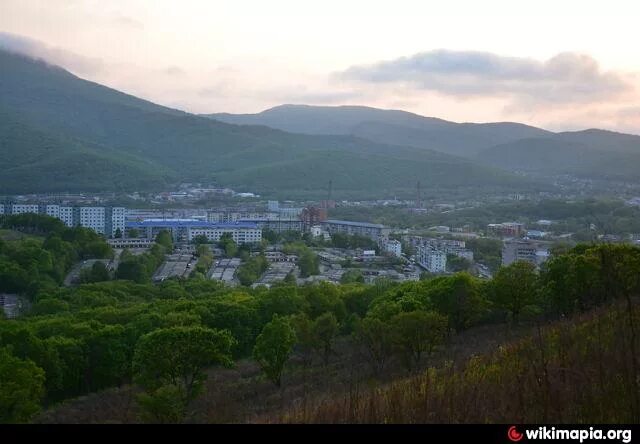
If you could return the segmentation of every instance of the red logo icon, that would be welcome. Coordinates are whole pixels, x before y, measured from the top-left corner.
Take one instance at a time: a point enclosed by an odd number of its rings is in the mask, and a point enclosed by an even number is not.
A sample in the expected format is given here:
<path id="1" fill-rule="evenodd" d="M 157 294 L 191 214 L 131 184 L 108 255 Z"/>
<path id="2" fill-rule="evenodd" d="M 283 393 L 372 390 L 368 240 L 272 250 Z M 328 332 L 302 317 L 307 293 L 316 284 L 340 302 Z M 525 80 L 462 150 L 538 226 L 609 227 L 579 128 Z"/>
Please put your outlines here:
<path id="1" fill-rule="evenodd" d="M 517 442 L 523 439 L 523 434 L 517 431 L 515 426 L 511 426 L 508 430 L 507 434 L 509 439 L 514 442 Z"/>

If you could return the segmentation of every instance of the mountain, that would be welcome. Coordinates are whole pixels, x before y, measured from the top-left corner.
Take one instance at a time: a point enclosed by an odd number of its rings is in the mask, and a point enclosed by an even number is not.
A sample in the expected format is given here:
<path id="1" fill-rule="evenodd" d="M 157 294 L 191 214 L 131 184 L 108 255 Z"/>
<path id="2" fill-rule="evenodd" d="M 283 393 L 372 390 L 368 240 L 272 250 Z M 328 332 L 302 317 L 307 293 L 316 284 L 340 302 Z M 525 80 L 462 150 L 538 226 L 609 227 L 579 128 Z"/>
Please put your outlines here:
<path id="1" fill-rule="evenodd" d="M 15 53 L 0 50 L 0 155 L 4 161 L 0 173 L 0 189 L 10 193 L 94 190 L 135 190 L 156 189 L 181 181 L 211 181 L 243 191 L 253 191 L 272 196 L 322 197 L 328 181 L 332 179 L 335 196 L 372 196 L 413 191 L 418 179 L 425 189 L 447 188 L 457 190 L 464 186 L 509 189 L 530 187 L 532 182 L 472 161 L 421 148 L 388 145 L 348 135 L 315 135 L 293 134 L 263 126 L 229 124 L 161 106 L 80 78 L 59 67 Z"/>
<path id="2" fill-rule="evenodd" d="M 318 134 L 351 135 L 382 143 L 430 149 L 454 155 L 473 156 L 483 149 L 499 144 L 515 141 L 523 138 L 540 137 L 551 134 L 547 131 L 522 124 L 509 122 L 480 124 L 472 123 L 456 123 L 397 110 L 385 110 L 360 106 L 335 106 L 282 105 L 256 114 L 209 114 L 205 116 L 227 123 L 240 124 L 263 125 L 290 132 L 305 134 Z"/>
<path id="3" fill-rule="evenodd" d="M 640 136 L 619 133 L 595 129 L 581 131 L 556 133 L 517 123 L 456 123 L 401 111 L 352 106 L 329 107 L 325 106 L 283 105 L 255 114 L 234 115 L 230 114 L 211 114 L 206 117 L 226 122 L 260 124 L 293 132 L 308 134 L 334 134 L 351 135 L 379 143 L 408 146 L 437 151 L 448 154 L 462 156 L 487 165 L 514 172 L 524 172 L 551 176 L 561 174 L 613 180 L 640 180 L 640 173 L 637 167 L 640 163 Z"/>
<path id="4" fill-rule="evenodd" d="M 486 164 L 513 171 L 520 171 L 548 175 L 567 174 L 583 178 L 615 180 L 640 180 L 640 137 L 599 130 L 588 130 L 584 131 L 560 133 L 546 138 L 532 138 L 499 145 L 481 151 L 477 156 L 477 160 Z"/>

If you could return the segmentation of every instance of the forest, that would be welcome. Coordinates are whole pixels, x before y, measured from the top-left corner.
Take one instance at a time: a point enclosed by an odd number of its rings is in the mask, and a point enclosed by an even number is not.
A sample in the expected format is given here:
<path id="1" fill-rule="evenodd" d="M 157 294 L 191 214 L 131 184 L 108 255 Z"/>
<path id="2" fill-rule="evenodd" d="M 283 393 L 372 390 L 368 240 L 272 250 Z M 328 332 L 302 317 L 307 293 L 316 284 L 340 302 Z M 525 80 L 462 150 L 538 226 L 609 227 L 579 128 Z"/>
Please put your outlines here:
<path id="1" fill-rule="evenodd" d="M 61 279 L 74 261 L 84 257 L 109 257 L 112 253 L 102 239 L 82 229 L 61 226 L 44 217 L 13 216 L 3 219 L 3 228 L 26 234 L 23 238 L 0 242 L 0 293 L 19 293 L 29 300 L 30 308 L 16 319 L 0 319 L 0 423 L 28 422 L 74 398 L 135 385 L 136 422 L 172 423 L 187 421 L 207 393 L 207 379 L 211 372 L 251 362 L 260 367 L 261 379 L 281 392 L 305 368 L 328 369 L 345 356 L 337 351 L 342 348 L 357 351 L 358 363 L 365 366 L 370 389 L 343 394 L 347 401 L 327 389 L 325 398 L 314 395 L 309 405 L 280 405 L 275 413 L 250 420 L 276 422 L 485 422 L 512 420 L 543 422 L 554 418 L 574 422 L 636 422 L 640 419 L 637 298 L 640 293 L 640 249 L 624 245 L 582 245 L 556 253 L 540 271 L 522 261 L 499 269 L 492 280 L 481 280 L 463 272 L 414 282 L 397 283 L 381 279 L 370 285 L 355 282 L 338 285 L 319 283 L 300 286 L 288 282 L 269 288 L 226 287 L 220 282 L 197 277 L 152 284 L 146 280 L 128 280 L 118 267 L 116 280 L 61 287 Z M 464 335 L 494 326 L 500 329 L 526 329 L 524 336 L 482 356 L 470 357 L 464 366 L 432 366 L 434 357 Z M 147 267 L 165 252 L 161 241 L 155 251 L 135 260 Z M 521 386 L 526 388 L 503 405 L 504 398 Z M 392 369 L 397 378 L 384 380 Z M 226 408 L 217 404 L 218 415 Z"/>

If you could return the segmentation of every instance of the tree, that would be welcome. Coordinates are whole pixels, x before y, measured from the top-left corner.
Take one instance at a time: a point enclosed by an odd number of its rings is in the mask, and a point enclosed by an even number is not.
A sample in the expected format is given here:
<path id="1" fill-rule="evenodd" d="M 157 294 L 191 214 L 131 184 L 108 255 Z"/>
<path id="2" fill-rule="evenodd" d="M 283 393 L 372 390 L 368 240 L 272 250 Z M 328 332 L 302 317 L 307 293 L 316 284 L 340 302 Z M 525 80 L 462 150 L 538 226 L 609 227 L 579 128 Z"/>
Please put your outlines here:
<path id="1" fill-rule="evenodd" d="M 12 355 L 10 351 L 5 348 L 0 348 L 0 423 L 17 423 L 26 422 L 36 413 L 40 410 L 40 401 L 44 394 L 45 372 L 30 360 L 20 359 Z"/>
<path id="2" fill-rule="evenodd" d="M 364 283 L 364 277 L 361 270 L 357 269 L 349 269 L 341 276 L 340 281 L 341 284 L 358 283 Z"/>
<path id="3" fill-rule="evenodd" d="M 447 328 L 447 318 L 441 314 L 431 311 L 418 311 L 404 312 L 393 317 L 390 322 L 393 331 L 394 341 L 399 351 L 408 370 L 418 365 L 424 352 L 430 355 L 435 347 L 443 342 Z"/>
<path id="4" fill-rule="evenodd" d="M 161 230 L 157 235 L 155 241 L 158 245 L 165 247 L 167 251 L 171 251 L 173 248 L 173 242 L 170 231 L 165 230 Z"/>
<path id="5" fill-rule="evenodd" d="M 93 262 L 92 268 L 82 270 L 80 274 L 80 283 L 89 283 L 106 281 L 110 280 L 109 272 L 106 267 L 104 263 L 100 261 Z"/>
<path id="6" fill-rule="evenodd" d="M 130 229 L 129 230 L 129 238 L 138 238 L 140 234 L 138 229 L 132 228 Z"/>
<path id="7" fill-rule="evenodd" d="M 298 266 L 300 269 L 300 277 L 307 277 L 313 275 L 317 275 L 319 272 L 319 261 L 318 256 L 311 250 L 307 248 L 300 254 L 298 260 Z"/>
<path id="8" fill-rule="evenodd" d="M 379 374 L 383 371 L 385 365 L 393 351 L 393 333 L 389 324 L 375 317 L 366 317 L 357 324 L 354 334 L 354 338 L 359 345 L 363 348 L 367 358 L 372 367 L 374 373 Z"/>
<path id="9" fill-rule="evenodd" d="M 183 391 L 186 402 L 193 400 L 201 391 L 203 382 L 206 376 L 202 370 L 208 366 L 215 365 L 231 366 L 233 362 L 231 358 L 231 348 L 236 342 L 228 332 L 198 327 L 172 327 L 164 329 L 158 329 L 141 337 L 136 345 L 133 360 L 133 370 L 135 377 L 135 381 L 147 389 L 156 390 L 163 386 L 169 385 L 180 387 Z"/>
<path id="10" fill-rule="evenodd" d="M 322 353 L 324 365 L 327 365 L 329 361 L 329 357 L 332 350 L 333 343 L 338 333 L 339 329 L 337 320 L 334 314 L 330 312 L 327 312 L 320 316 L 314 321 L 313 328 L 313 334 L 317 339 L 317 343 Z"/>
<path id="11" fill-rule="evenodd" d="M 121 238 L 123 237 L 122 230 L 119 228 L 117 228 L 114 234 L 114 238 Z"/>
<path id="12" fill-rule="evenodd" d="M 538 296 L 538 277 L 535 271 L 535 266 L 529 262 L 523 261 L 517 261 L 508 266 L 500 268 L 492 280 L 491 287 L 493 298 L 496 307 L 504 309 L 511 314 L 514 323 L 518 322 L 520 316 L 525 308 L 539 303 Z"/>
<path id="13" fill-rule="evenodd" d="M 163 424 L 168 423 L 173 424 L 181 422 L 184 417 L 186 406 L 185 402 L 186 398 L 183 387 L 174 385 L 164 385 L 148 393 L 144 392 L 138 395 L 137 401 L 142 409 L 142 419 L 146 421 Z"/>
<path id="14" fill-rule="evenodd" d="M 203 234 L 201 234 L 196 236 L 192 239 L 192 243 L 198 245 L 204 244 L 208 244 L 209 242 L 209 240 L 207 236 Z"/>
<path id="15" fill-rule="evenodd" d="M 258 337 L 253 351 L 253 356 L 260 366 L 267 377 L 277 386 L 281 387 L 281 378 L 284 366 L 290 355 L 296 340 L 295 332 L 286 318 L 275 315 L 271 322 L 267 323 Z"/>

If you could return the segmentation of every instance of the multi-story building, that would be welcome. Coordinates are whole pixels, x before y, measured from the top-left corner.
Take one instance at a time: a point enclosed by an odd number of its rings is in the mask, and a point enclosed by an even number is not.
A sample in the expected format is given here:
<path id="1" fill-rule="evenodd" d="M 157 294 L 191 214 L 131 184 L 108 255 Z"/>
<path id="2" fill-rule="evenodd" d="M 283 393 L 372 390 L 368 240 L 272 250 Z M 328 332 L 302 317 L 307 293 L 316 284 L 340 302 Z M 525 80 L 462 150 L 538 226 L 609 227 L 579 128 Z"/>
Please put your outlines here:
<path id="1" fill-rule="evenodd" d="M 383 249 L 397 257 L 401 257 L 402 253 L 402 245 L 400 241 L 392 239 L 390 239 L 383 244 Z"/>
<path id="2" fill-rule="evenodd" d="M 15 215 L 19 214 L 32 213 L 39 213 L 39 206 L 36 204 L 12 204 L 14 205 L 10 205 L 11 210 L 10 213 L 11 214 Z"/>
<path id="3" fill-rule="evenodd" d="M 526 261 L 538 266 L 545 262 L 549 256 L 549 251 L 547 245 L 542 243 L 528 240 L 512 240 L 504 242 L 502 252 L 502 265 L 505 266 L 509 265 L 517 261 Z"/>
<path id="4" fill-rule="evenodd" d="M 126 212 L 125 208 L 121 207 L 107 207 L 105 213 L 105 231 L 109 237 L 116 237 L 119 233 L 120 237 L 124 236 L 125 230 L 125 218 Z"/>
<path id="5" fill-rule="evenodd" d="M 428 238 L 413 236 L 408 238 L 409 243 L 415 248 L 422 246 L 427 246 L 437 250 L 442 251 L 446 254 L 449 254 L 464 258 L 470 261 L 474 260 L 473 251 L 466 249 L 466 242 L 462 240 L 432 238 Z"/>
<path id="6" fill-rule="evenodd" d="M 60 206 L 59 209 L 59 213 L 58 217 L 65 225 L 69 227 L 73 227 L 75 223 L 74 218 L 74 208 L 72 207 L 64 206 Z"/>
<path id="7" fill-rule="evenodd" d="M 446 271 L 447 255 L 444 251 L 438 250 L 428 245 L 418 247 L 416 256 L 418 264 L 431 273 L 442 273 Z"/>
<path id="8" fill-rule="evenodd" d="M 522 237 L 526 233 L 526 229 L 524 224 L 515 222 L 505 222 L 498 224 L 488 224 L 487 229 L 488 233 L 491 234 L 502 237 Z"/>
<path id="9" fill-rule="evenodd" d="M 106 226 L 105 216 L 106 212 L 104 207 L 79 207 L 75 208 L 75 216 L 79 226 L 93 229 L 96 232 L 100 234 L 105 234 Z"/>
<path id="10" fill-rule="evenodd" d="M 57 204 L 9 204 L 0 206 L 3 214 L 20 214 L 33 213 L 46 215 L 60 219 L 66 226 L 70 227 L 79 226 L 93 229 L 95 231 L 108 237 L 113 237 L 118 229 L 124 233 L 125 208 L 121 207 L 77 207 L 61 206 Z"/>
<path id="11" fill-rule="evenodd" d="M 153 239 L 160 231 L 165 230 L 169 231 L 172 235 L 173 240 L 177 242 L 190 242 L 195 238 L 202 235 L 206 236 L 208 240 L 213 242 L 219 241 L 223 234 L 230 233 L 234 241 L 239 244 L 256 243 L 260 242 L 262 238 L 262 231 L 256 224 L 244 222 L 228 223 L 213 223 L 190 219 L 151 219 L 142 221 L 130 221 L 126 222 L 126 230 L 129 231 L 135 229 L 148 239 Z"/>
<path id="12" fill-rule="evenodd" d="M 358 235 L 368 237 L 379 243 L 382 243 L 387 240 L 391 230 L 383 225 L 363 222 L 359 222 L 338 220 L 326 220 L 321 223 L 330 234 L 338 233 L 342 233 L 350 235 Z"/>

